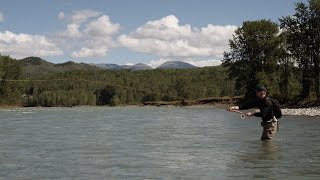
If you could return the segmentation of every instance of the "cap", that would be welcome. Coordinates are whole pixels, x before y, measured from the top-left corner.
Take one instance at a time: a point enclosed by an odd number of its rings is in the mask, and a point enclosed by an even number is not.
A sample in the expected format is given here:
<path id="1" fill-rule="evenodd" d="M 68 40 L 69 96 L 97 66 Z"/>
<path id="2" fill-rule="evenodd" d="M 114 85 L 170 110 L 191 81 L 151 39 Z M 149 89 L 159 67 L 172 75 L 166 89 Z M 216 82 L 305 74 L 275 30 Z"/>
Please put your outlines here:
<path id="1" fill-rule="evenodd" d="M 262 85 L 258 85 L 256 89 L 256 92 L 263 91 L 265 91 L 266 93 L 267 89 Z"/>

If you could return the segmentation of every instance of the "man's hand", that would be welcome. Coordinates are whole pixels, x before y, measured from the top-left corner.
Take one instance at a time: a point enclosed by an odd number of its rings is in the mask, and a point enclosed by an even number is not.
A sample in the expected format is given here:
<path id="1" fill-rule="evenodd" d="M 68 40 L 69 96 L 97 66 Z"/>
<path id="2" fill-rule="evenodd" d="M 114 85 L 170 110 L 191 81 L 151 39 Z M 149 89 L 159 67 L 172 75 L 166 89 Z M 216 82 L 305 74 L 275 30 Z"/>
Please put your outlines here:
<path id="1" fill-rule="evenodd" d="M 239 107 L 237 106 L 233 106 L 226 109 L 229 111 L 234 111 L 239 110 Z"/>
<path id="2" fill-rule="evenodd" d="M 248 112 L 244 114 L 247 116 L 253 116 L 255 114 L 251 112 Z"/>

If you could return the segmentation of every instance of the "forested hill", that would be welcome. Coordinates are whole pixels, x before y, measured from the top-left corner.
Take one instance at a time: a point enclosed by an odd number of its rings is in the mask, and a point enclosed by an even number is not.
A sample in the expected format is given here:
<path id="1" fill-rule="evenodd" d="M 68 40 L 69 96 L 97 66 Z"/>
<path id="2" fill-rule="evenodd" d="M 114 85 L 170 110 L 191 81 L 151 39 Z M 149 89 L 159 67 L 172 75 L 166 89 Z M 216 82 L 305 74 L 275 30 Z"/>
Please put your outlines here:
<path id="1" fill-rule="evenodd" d="M 86 64 L 82 64 L 71 62 L 60 64 L 53 64 L 39 58 L 29 58 L 21 60 L 16 60 L 6 56 L 0 56 L 0 66 L 1 84 L 0 89 L 1 93 L 0 98 L 0 105 L 7 105 L 38 106 L 64 106 L 87 105 L 107 105 L 130 104 L 137 104 L 149 101 L 169 101 L 185 99 L 186 100 L 193 100 L 201 98 L 229 96 L 235 95 L 234 88 L 234 82 L 227 79 L 227 68 L 221 66 L 189 69 L 156 69 L 140 71 L 120 70 L 116 71 L 112 70 L 105 70 Z"/>
<path id="2" fill-rule="evenodd" d="M 70 61 L 64 63 L 58 64 L 54 64 L 42 59 L 38 57 L 28 57 L 17 61 L 22 67 L 22 73 L 23 77 L 28 78 L 38 77 L 45 76 L 58 73 L 63 73 L 67 71 L 80 70 L 99 70 L 99 68 L 88 64 L 82 63 L 77 63 Z"/>

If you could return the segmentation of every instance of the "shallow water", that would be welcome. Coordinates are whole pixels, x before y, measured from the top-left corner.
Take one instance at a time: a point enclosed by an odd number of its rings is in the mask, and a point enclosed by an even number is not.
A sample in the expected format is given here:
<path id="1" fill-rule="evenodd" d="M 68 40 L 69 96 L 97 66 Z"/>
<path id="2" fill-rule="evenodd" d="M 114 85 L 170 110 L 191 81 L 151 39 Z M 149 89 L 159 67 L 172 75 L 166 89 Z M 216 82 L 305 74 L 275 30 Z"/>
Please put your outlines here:
<path id="1" fill-rule="evenodd" d="M 251 179 L 255 178 L 276 179 L 288 178 L 293 179 L 299 179 L 303 178 L 320 179 L 320 119 L 307 117 L 284 116 L 280 121 L 280 129 L 275 140 L 267 143 L 259 141 L 261 133 L 260 118 L 250 118 L 240 119 L 238 114 L 228 112 L 222 109 L 190 107 L 184 108 L 149 107 L 79 107 L 75 108 L 30 108 L 0 109 L 0 179 Z"/>

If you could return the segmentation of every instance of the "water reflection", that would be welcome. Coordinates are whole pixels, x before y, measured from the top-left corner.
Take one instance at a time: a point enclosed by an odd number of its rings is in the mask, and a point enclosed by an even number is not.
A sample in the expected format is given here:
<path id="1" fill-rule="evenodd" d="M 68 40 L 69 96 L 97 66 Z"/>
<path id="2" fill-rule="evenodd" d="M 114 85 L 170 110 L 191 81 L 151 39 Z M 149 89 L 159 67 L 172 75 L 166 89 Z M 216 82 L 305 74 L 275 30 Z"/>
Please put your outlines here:
<path id="1" fill-rule="evenodd" d="M 226 173 L 231 177 L 239 177 L 248 179 L 255 178 L 271 178 L 275 175 L 281 158 L 280 155 L 280 144 L 275 141 L 252 141 L 246 144 L 239 149 L 235 155 L 235 159 L 229 166 L 231 172 Z"/>
<path id="2" fill-rule="evenodd" d="M 268 160 L 279 160 L 279 157 L 280 145 L 278 144 L 274 141 L 261 141 L 261 149 L 262 151 L 261 156 Z"/>

